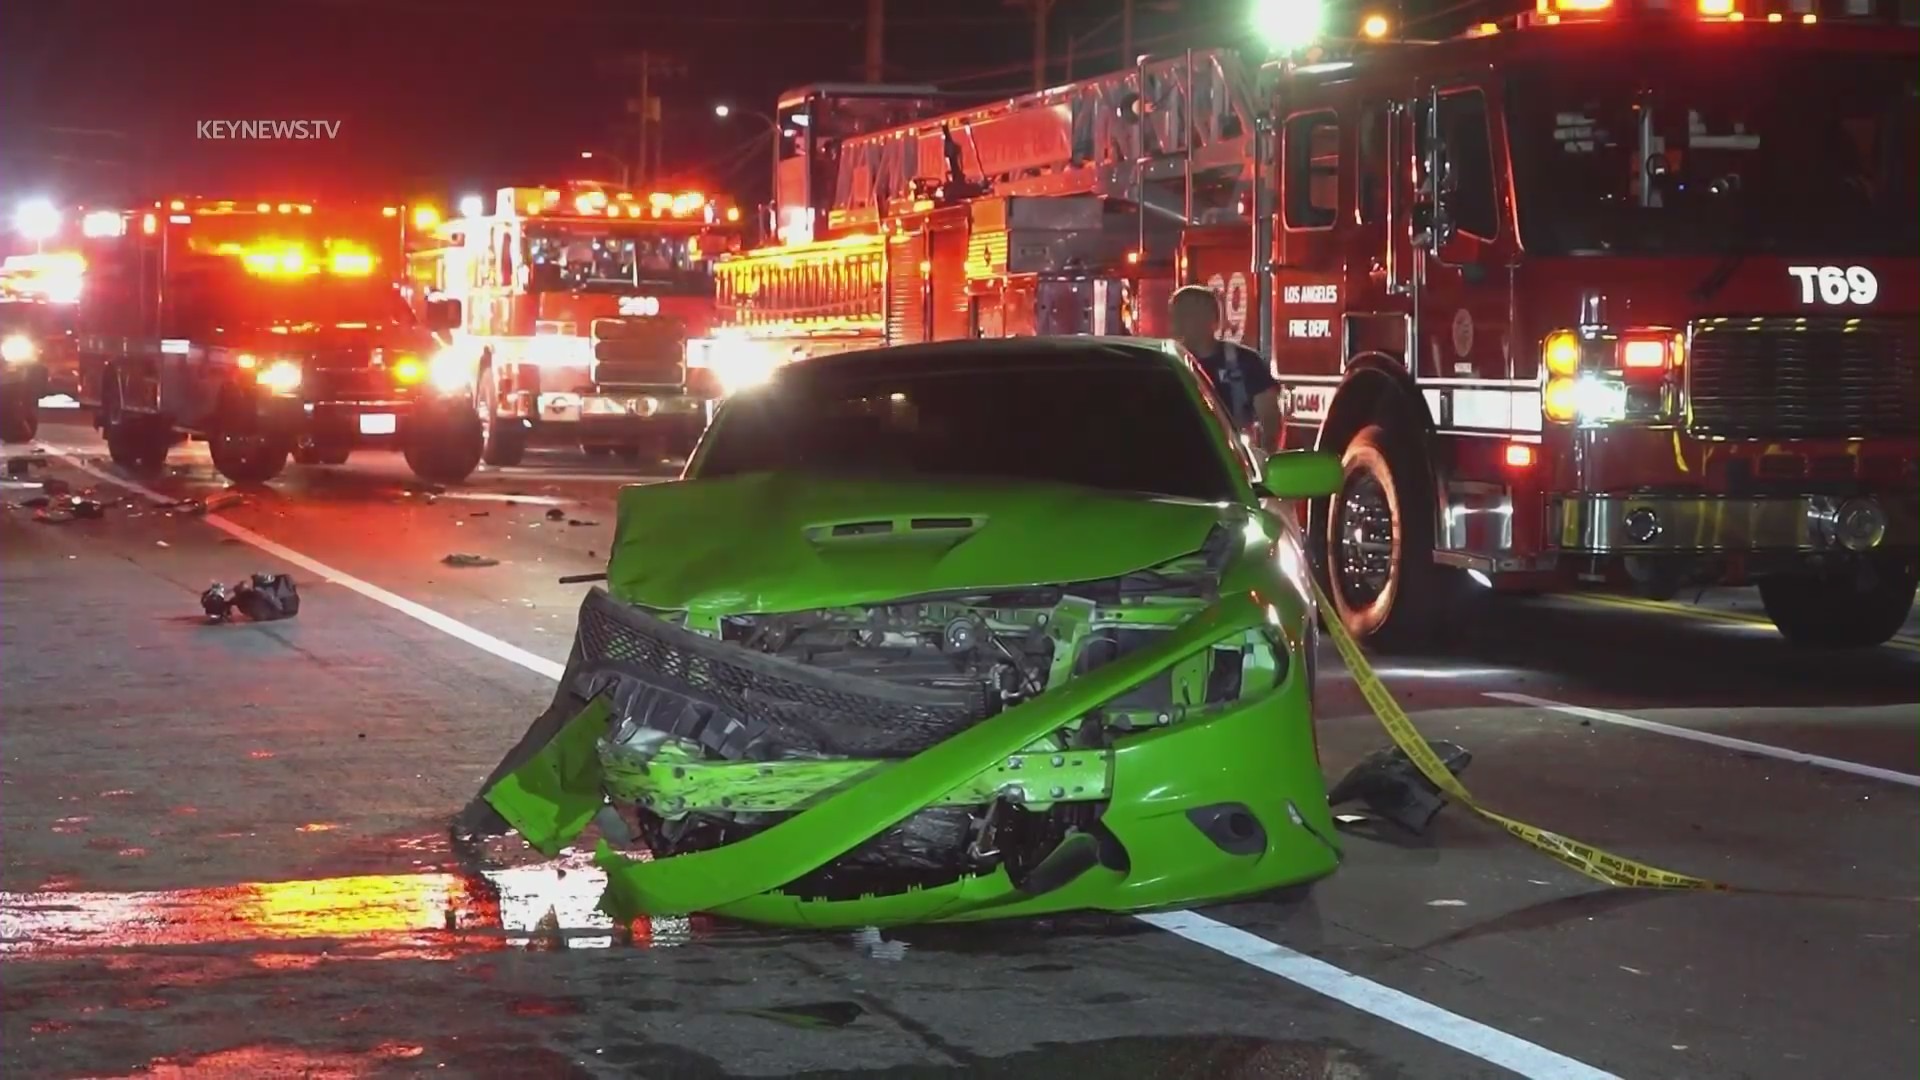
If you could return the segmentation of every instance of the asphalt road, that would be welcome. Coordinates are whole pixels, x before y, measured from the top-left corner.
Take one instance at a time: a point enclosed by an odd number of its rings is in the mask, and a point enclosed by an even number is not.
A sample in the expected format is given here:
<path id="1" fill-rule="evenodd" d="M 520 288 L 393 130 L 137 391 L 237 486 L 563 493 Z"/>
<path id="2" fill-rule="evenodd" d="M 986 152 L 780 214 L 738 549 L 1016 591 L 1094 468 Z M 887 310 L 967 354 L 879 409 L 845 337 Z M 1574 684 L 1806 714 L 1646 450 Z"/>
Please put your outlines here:
<path id="1" fill-rule="evenodd" d="M 1425 1078 L 1470 1077 L 1913 1077 L 1919 1070 L 1920 638 L 1844 656 L 1799 654 L 1755 620 L 1751 595 L 1729 592 L 1669 606 L 1561 598 L 1505 603 L 1454 633 L 1448 655 L 1382 664 L 1380 672 L 1429 738 L 1456 740 L 1475 754 L 1465 779 L 1489 807 L 1646 862 L 1747 887 L 1729 894 L 1600 888 L 1452 806 L 1419 838 L 1372 820 L 1352 824 L 1345 868 L 1303 898 L 1235 904 L 1175 915 L 853 935 L 783 935 L 670 919 L 619 934 L 591 911 L 599 884 L 589 866 L 502 849 L 517 865 L 476 880 L 447 849 L 445 823 L 547 700 L 583 589 L 554 579 L 602 568 L 620 470 L 561 455 L 430 496 L 388 454 L 303 470 L 210 515 L 165 509 L 111 478 L 91 431 L 55 421 L 42 434 L 63 456 L 0 489 L 0 755 L 0 1061 L 19 1076 L 865 1076 Z M 293 573 L 304 601 L 296 620 L 204 626 L 196 597 L 209 583 L 267 569 Z M 1386 739 L 1329 649 L 1322 666 L 1321 754 L 1332 777 Z M 101 519 L 45 524 L 17 505 L 49 477 L 119 500 Z M 221 493 L 201 451 L 187 447 L 143 490 L 170 498 Z M 454 551 L 500 560 L 487 568 L 443 565 Z"/>

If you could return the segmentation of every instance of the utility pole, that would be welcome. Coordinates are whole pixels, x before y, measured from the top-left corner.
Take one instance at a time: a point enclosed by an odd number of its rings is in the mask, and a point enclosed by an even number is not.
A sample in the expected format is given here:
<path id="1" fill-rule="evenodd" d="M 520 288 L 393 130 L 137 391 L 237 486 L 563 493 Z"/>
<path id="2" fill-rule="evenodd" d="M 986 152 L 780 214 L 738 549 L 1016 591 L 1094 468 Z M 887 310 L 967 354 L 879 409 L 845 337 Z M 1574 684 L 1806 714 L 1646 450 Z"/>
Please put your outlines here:
<path id="1" fill-rule="evenodd" d="M 865 82 L 872 84 L 884 82 L 885 0 L 868 0 L 866 21 Z"/>
<path id="2" fill-rule="evenodd" d="M 631 129 L 635 151 L 630 159 L 632 184 L 644 186 L 659 178 L 663 164 L 663 113 L 658 83 L 668 78 L 685 74 L 685 66 L 673 58 L 652 50 L 643 50 L 613 58 L 603 64 L 603 70 L 637 79 L 638 96 L 627 99 L 625 112 L 634 120 L 635 128 Z"/>
<path id="3" fill-rule="evenodd" d="M 1046 89 L 1049 68 L 1048 59 L 1048 19 L 1057 0 L 1005 0 L 1005 6 L 1030 9 L 1033 14 L 1033 78 L 1035 91 Z"/>

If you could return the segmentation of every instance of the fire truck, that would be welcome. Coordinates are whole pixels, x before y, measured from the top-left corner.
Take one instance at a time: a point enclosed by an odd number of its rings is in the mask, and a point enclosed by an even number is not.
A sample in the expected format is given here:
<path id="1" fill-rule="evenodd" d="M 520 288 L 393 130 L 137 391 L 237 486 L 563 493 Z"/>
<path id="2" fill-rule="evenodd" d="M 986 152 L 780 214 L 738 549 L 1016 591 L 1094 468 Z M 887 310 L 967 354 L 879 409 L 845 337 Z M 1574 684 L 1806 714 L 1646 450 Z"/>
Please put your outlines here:
<path id="1" fill-rule="evenodd" d="M 487 464 L 518 465 L 530 443 L 563 444 L 634 459 L 689 449 L 703 427 L 704 403 L 711 395 L 704 370 L 688 369 L 687 342 L 708 333 L 713 317 L 713 260 L 738 247 L 746 225 L 736 204 L 698 192 L 635 192 L 588 181 L 558 186 L 499 189 L 494 213 L 441 223 L 430 242 L 409 253 L 409 289 L 417 305 L 437 323 L 457 326 L 456 347 L 480 404 Z"/>
<path id="2" fill-rule="evenodd" d="M 216 469 L 235 483 L 262 483 L 278 475 L 291 458 L 305 464 L 341 464 L 358 447 L 400 448 L 417 476 L 442 482 L 463 480 L 479 463 L 480 423 L 470 393 L 439 357 L 442 343 L 416 319 L 393 284 L 402 241 L 394 210 L 199 198 L 166 200 L 121 215 L 121 226 L 89 241 L 87 282 L 79 308 L 80 401 L 92 408 L 115 462 L 130 468 L 157 468 L 181 436 L 206 440 Z"/>
<path id="3" fill-rule="evenodd" d="M 1421 648 L 1480 595 L 1609 587 L 1661 598 L 1704 584 L 1754 584 L 1773 623 L 1796 645 L 1861 648 L 1888 640 L 1915 600 L 1920 434 L 1920 193 L 1916 180 L 1916 32 L 1877 13 L 1762 0 L 1539 0 L 1537 10 L 1439 42 L 1358 39 L 1256 64 L 1231 51 L 1194 52 L 1028 95 L 831 138 L 844 102 L 817 94 L 782 111 L 789 137 L 775 190 L 788 242 L 721 264 L 720 303 L 727 317 L 706 350 L 723 383 L 747 387 L 777 363 L 831 349 L 942 338 L 1071 332 L 1156 334 L 1169 290 L 1204 282 L 1220 293 L 1225 336 L 1259 346 L 1284 386 L 1282 447 L 1314 447 L 1343 456 L 1343 489 L 1306 508 L 1318 574 L 1345 626 L 1383 649 Z"/>
<path id="4" fill-rule="evenodd" d="M 23 442 L 34 438 L 38 430 L 40 399 L 50 393 L 72 393 L 77 385 L 74 315 L 85 272 L 85 258 L 71 249 L 9 254 L 0 259 L 0 441 Z"/>

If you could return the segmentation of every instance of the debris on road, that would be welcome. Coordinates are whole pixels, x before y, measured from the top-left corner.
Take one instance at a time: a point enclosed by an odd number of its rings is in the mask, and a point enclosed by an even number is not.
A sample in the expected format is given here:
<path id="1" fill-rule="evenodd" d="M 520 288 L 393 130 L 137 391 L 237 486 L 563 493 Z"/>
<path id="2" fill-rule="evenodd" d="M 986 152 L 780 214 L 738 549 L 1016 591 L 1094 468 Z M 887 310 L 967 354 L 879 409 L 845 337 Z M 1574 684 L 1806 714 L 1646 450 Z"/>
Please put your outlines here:
<path id="1" fill-rule="evenodd" d="M 479 518 L 490 517 L 490 511 L 473 511 L 467 516 L 474 518 Z"/>
<path id="2" fill-rule="evenodd" d="M 445 565 L 456 567 L 487 567 L 499 565 L 499 560 L 485 556 L 467 553 L 450 553 L 441 560 Z"/>
<path id="3" fill-rule="evenodd" d="M 566 519 L 566 512 L 561 508 L 555 507 L 547 510 L 545 515 L 548 520 L 554 521 L 558 521 Z"/>
<path id="4" fill-rule="evenodd" d="M 65 492 L 39 495 L 23 501 L 20 506 L 37 508 L 33 520 L 47 524 L 62 524 L 78 519 L 102 519 L 107 504 L 97 499 L 86 497 L 76 497 Z"/>
<path id="5" fill-rule="evenodd" d="M 202 607 L 210 623 L 228 622 L 235 611 L 256 622 L 275 621 L 294 617 L 299 613 L 300 602 L 296 586 L 288 574 L 257 574 L 231 587 L 215 582 L 201 596 Z"/>
<path id="6" fill-rule="evenodd" d="M 599 522 L 593 520 L 573 519 L 567 519 L 567 525 L 574 527 L 591 527 L 598 526 Z"/>
<path id="7" fill-rule="evenodd" d="M 48 495 L 55 496 L 71 493 L 71 486 L 67 481 L 56 478 L 50 478 L 42 482 L 42 491 Z"/>
<path id="8" fill-rule="evenodd" d="M 558 584 L 572 584 L 598 582 L 607 580 L 608 576 L 605 571 L 563 576 L 558 579 Z"/>
<path id="9" fill-rule="evenodd" d="M 1376 813 L 1415 834 L 1422 834 L 1448 801 L 1434 784 L 1423 775 L 1404 751 L 1395 746 L 1370 753 L 1353 767 L 1329 792 L 1328 802 L 1335 806 L 1356 800 L 1363 801 Z M 1471 761 L 1471 753 L 1451 741 L 1435 740 L 1430 745 L 1451 774 L 1458 776 Z"/>

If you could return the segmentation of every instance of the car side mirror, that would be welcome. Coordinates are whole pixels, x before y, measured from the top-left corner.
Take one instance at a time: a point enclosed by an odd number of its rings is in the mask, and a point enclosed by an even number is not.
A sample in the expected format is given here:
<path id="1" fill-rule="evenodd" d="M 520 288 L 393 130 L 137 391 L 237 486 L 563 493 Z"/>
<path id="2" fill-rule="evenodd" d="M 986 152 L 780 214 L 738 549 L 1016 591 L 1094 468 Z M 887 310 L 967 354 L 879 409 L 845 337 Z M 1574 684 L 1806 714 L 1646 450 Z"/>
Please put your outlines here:
<path id="1" fill-rule="evenodd" d="M 1285 499 L 1312 498 L 1333 495 L 1340 487 L 1344 477 L 1340 457 L 1330 453 L 1304 450 L 1282 450 L 1267 456 L 1261 486 L 1276 498 Z"/>

